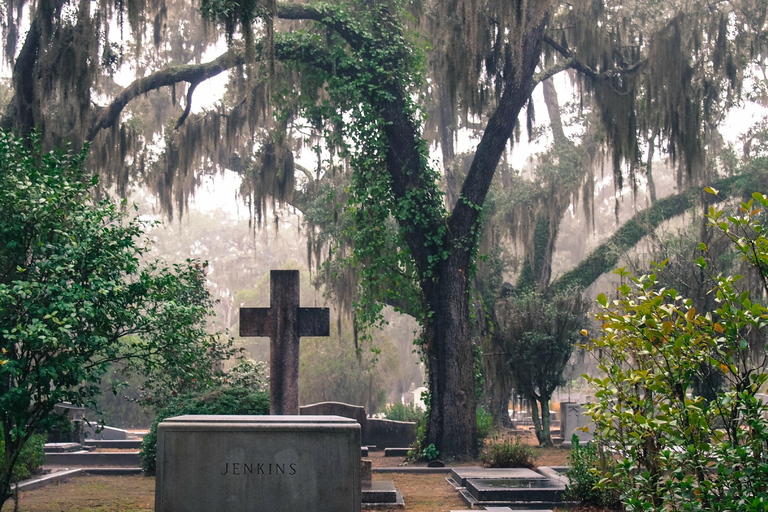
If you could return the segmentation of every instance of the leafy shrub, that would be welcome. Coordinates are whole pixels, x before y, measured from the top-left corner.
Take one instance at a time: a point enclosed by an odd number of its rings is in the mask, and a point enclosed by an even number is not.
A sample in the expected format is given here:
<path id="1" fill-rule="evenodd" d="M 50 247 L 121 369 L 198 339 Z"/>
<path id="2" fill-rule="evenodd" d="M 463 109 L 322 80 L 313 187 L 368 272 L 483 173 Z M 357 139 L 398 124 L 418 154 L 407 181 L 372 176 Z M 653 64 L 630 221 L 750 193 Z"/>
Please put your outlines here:
<path id="1" fill-rule="evenodd" d="M 481 462 L 487 467 L 498 468 L 516 468 L 523 467 L 530 468 L 534 466 L 535 457 L 532 447 L 522 443 L 521 439 L 518 435 L 513 442 L 510 440 L 501 440 L 495 439 L 489 442 L 480 457 Z"/>
<path id="2" fill-rule="evenodd" d="M 404 404 L 400 402 L 395 403 L 386 407 L 384 413 L 385 418 L 391 420 L 399 421 L 420 422 L 424 417 L 424 411 L 412 404 Z"/>
<path id="3" fill-rule="evenodd" d="M 654 264 L 657 271 L 635 278 L 622 269 L 615 271 L 623 278 L 615 299 L 610 300 L 603 294 L 598 295 L 600 310 L 597 318 L 604 331 L 588 346 L 596 356 L 601 375 L 586 380 L 595 388 L 596 403 L 588 407 L 595 424 L 595 438 L 602 445 L 611 447 L 618 461 L 609 468 L 599 468 L 599 487 L 617 492 L 626 511 L 768 511 L 768 407 L 755 396 L 768 384 L 764 348 L 768 311 L 740 282 L 743 276 L 714 273 L 709 267 L 718 263 L 702 242 L 702 255 L 697 261 L 700 272 L 711 280 L 716 309 L 698 312 L 692 300 L 661 283 L 658 274 L 663 274 L 666 263 Z M 750 201 L 741 205 L 739 215 L 729 216 L 711 206 L 707 216 L 710 226 L 730 239 L 764 289 L 768 289 L 768 225 L 760 218 L 768 205 L 768 198 L 756 192 Z M 712 368 L 721 374 L 722 389 L 713 389 L 709 399 L 694 393 L 694 381 L 705 382 Z M 761 344 L 755 355 L 749 341 Z"/>
<path id="4" fill-rule="evenodd" d="M 476 410 L 476 418 L 478 442 L 479 446 L 489 436 L 493 427 L 493 416 L 482 407 L 478 406 Z"/>
<path id="5" fill-rule="evenodd" d="M 594 442 L 587 442 L 584 446 L 580 444 L 578 435 L 574 434 L 572 438 L 572 443 L 569 467 L 566 474 L 570 482 L 566 489 L 566 494 L 569 499 L 577 500 L 586 505 L 603 506 L 611 507 L 618 505 L 616 495 L 607 490 L 596 487 L 600 479 L 596 470 L 600 464 L 600 459 L 597 446 Z"/>
<path id="6" fill-rule="evenodd" d="M 261 415 L 269 413 L 269 394 L 261 391 L 255 391 L 242 387 L 227 387 L 207 391 L 202 393 L 180 396 L 171 401 L 164 409 L 160 410 L 147 435 L 142 442 L 142 448 L 140 456 L 142 469 L 149 474 L 154 474 L 156 467 L 157 443 L 157 425 L 166 418 L 182 415 L 191 414 L 213 415 L 220 414 L 251 415 Z"/>
<path id="7" fill-rule="evenodd" d="M 421 458 L 425 460 L 430 461 L 436 460 L 440 453 L 437 449 L 434 444 L 429 444 L 421 453 Z"/>
<path id="8" fill-rule="evenodd" d="M 46 436 L 42 434 L 36 434 L 31 436 L 22 449 L 18 459 L 13 469 L 12 478 L 13 483 L 29 478 L 45 461 L 44 446 L 46 440 Z M 0 438 L 0 465 L 3 464 L 5 450 L 4 441 Z"/>

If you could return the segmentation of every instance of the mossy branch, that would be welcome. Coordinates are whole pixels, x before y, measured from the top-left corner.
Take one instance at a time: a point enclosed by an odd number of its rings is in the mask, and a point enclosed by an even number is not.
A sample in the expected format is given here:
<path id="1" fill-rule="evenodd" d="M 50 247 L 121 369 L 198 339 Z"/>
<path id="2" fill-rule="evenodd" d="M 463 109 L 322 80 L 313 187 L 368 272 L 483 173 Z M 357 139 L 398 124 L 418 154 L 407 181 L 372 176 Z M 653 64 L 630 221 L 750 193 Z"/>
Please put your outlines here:
<path id="1" fill-rule="evenodd" d="M 181 82 L 198 83 L 215 76 L 238 65 L 245 63 L 245 57 L 243 52 L 234 49 L 228 51 L 214 60 L 204 64 L 171 66 L 148 76 L 136 80 L 128 86 L 105 108 L 101 112 L 91 126 L 85 141 L 92 142 L 101 129 L 112 127 L 118 119 L 121 112 L 130 101 L 141 95 L 164 86 L 169 86 Z"/>
<path id="2" fill-rule="evenodd" d="M 641 59 L 631 65 L 626 67 L 599 73 L 579 60 L 566 48 L 549 36 L 543 35 L 543 41 L 553 48 L 565 58 L 564 64 L 568 65 L 565 67 L 571 68 L 582 73 L 595 81 L 602 78 L 606 78 L 617 75 L 623 75 L 636 73 L 646 66 L 648 59 Z M 550 76 L 566 68 L 560 69 L 556 66 L 551 70 L 555 71 Z M 548 70 L 545 70 L 542 74 L 542 80 L 548 78 L 546 75 Z"/>
<path id="3" fill-rule="evenodd" d="M 680 215 L 700 203 L 701 191 L 696 188 L 659 200 L 652 206 L 638 213 L 618 230 L 605 242 L 598 247 L 585 259 L 573 269 L 560 277 L 551 284 L 550 290 L 556 293 L 575 288 L 587 288 L 602 275 L 614 269 L 618 262 L 621 254 L 635 246 L 642 238 L 651 233 L 663 222 Z M 724 178 L 711 185 L 720 192 L 717 196 L 707 196 L 712 202 L 725 200 L 745 187 L 734 187 L 741 176 Z"/>

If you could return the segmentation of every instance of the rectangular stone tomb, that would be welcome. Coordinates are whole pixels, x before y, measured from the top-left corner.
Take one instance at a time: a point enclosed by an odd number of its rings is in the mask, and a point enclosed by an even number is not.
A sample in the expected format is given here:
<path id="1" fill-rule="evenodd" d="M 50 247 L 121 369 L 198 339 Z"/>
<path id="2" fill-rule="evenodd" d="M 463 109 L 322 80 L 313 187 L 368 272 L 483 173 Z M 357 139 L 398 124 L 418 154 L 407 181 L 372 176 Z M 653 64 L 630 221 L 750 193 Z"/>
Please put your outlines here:
<path id="1" fill-rule="evenodd" d="M 452 470 L 451 477 L 459 487 L 466 487 L 466 481 L 471 478 L 478 479 L 530 479 L 539 479 L 546 480 L 547 477 L 527 468 L 489 468 L 473 467 L 457 467 Z"/>
<path id="2" fill-rule="evenodd" d="M 466 490 L 480 502 L 553 502 L 561 500 L 565 491 L 565 486 L 561 483 L 546 479 L 521 479 L 517 478 L 507 479 L 475 479 L 471 478 L 466 480 Z"/>
<path id="3" fill-rule="evenodd" d="M 155 512 L 311 512 L 360 512 L 361 502 L 360 426 L 355 420 L 335 416 L 216 416 L 189 415 L 165 419 L 158 427 L 157 466 Z"/>

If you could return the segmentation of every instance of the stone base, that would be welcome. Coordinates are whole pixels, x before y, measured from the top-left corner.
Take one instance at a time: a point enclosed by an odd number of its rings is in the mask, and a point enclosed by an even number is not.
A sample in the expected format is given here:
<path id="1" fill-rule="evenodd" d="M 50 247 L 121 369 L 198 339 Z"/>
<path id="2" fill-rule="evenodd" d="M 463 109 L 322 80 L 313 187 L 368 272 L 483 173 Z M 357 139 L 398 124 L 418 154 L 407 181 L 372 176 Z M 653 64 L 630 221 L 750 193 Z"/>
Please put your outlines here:
<path id="1" fill-rule="evenodd" d="M 396 491 L 396 501 L 392 503 L 362 503 L 362 512 L 365 512 L 375 510 L 406 510 L 406 509 L 402 495 L 400 491 Z"/>

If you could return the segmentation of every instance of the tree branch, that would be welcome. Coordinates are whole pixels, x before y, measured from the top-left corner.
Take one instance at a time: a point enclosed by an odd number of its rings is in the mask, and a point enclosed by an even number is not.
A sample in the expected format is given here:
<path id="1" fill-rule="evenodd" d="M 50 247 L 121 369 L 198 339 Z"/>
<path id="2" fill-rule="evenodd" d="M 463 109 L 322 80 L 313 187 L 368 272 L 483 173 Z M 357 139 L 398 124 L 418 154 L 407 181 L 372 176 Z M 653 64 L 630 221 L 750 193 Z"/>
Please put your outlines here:
<path id="1" fill-rule="evenodd" d="M 230 50 L 211 62 L 195 65 L 182 65 L 169 67 L 143 78 L 137 79 L 123 90 L 101 113 L 91 126 L 85 141 L 92 142 L 100 130 L 110 127 L 116 122 L 120 114 L 127 104 L 136 97 L 164 86 L 168 86 L 180 82 L 198 83 L 221 73 L 245 62 L 244 53 L 237 50 Z"/>
<path id="2" fill-rule="evenodd" d="M 587 288 L 602 275 L 614 269 L 623 253 L 636 245 L 642 238 L 651 233 L 662 223 L 684 213 L 698 203 L 701 196 L 700 189 L 693 189 L 659 200 L 650 207 L 638 213 L 624 224 L 605 242 L 598 247 L 577 266 L 554 281 L 550 287 L 551 291 L 557 293 L 573 288 Z M 718 196 L 709 196 L 713 202 L 724 200 L 743 189 L 736 190 L 735 183 L 739 177 L 730 177 L 717 181 L 711 185 L 719 191 Z"/>
<path id="3" fill-rule="evenodd" d="M 557 74 L 566 69 L 572 68 L 575 60 L 571 57 L 565 59 L 535 75 L 533 79 L 534 89 L 538 84 L 547 80 Z"/>
<path id="4" fill-rule="evenodd" d="M 594 80 L 602 78 L 607 78 L 621 74 L 623 75 L 635 73 L 642 69 L 647 63 L 647 59 L 642 59 L 627 67 L 614 69 L 600 73 L 575 58 L 571 52 L 549 36 L 543 35 L 543 41 L 552 47 L 565 58 L 569 65 L 567 66 L 584 74 Z"/>
<path id="5" fill-rule="evenodd" d="M 475 227 L 480 214 L 479 208 L 483 205 L 498 163 L 517 122 L 518 115 L 530 97 L 533 87 L 532 77 L 540 58 L 542 38 L 547 19 L 545 18 L 525 36 L 520 61 L 520 69 L 511 69 L 505 77 L 505 88 L 497 108 L 490 118 L 476 151 L 462 188 L 460 197 L 448 222 L 450 232 L 459 241 L 470 235 Z"/>
<path id="6" fill-rule="evenodd" d="M 192 82 L 187 93 L 187 98 L 184 112 L 177 121 L 175 127 L 176 131 L 182 125 L 185 120 L 189 115 L 191 111 L 192 97 L 195 89 L 200 82 Z"/>
<path id="7" fill-rule="evenodd" d="M 290 20 L 310 20 L 319 22 L 332 29 L 345 39 L 354 49 L 361 49 L 364 40 L 361 35 L 338 17 L 336 15 L 337 13 L 333 6 L 325 4 L 319 6 L 303 4 L 297 4 L 279 3 L 277 9 L 277 17 L 281 19 Z"/>

